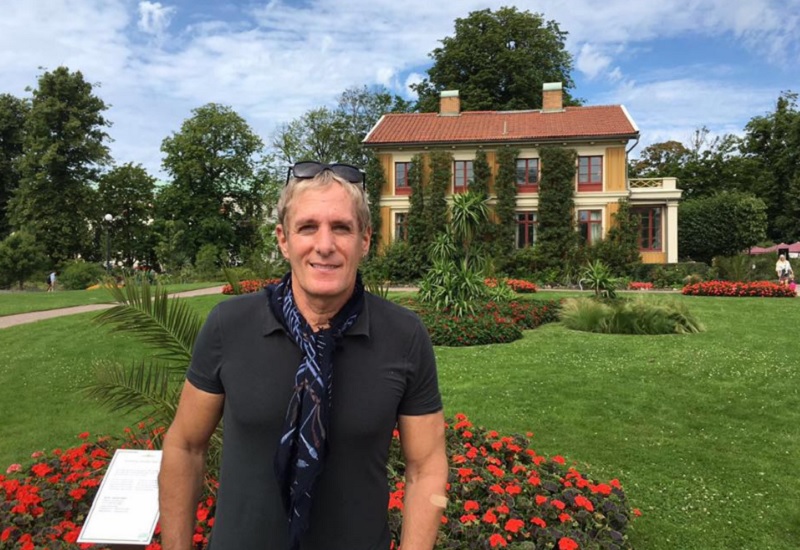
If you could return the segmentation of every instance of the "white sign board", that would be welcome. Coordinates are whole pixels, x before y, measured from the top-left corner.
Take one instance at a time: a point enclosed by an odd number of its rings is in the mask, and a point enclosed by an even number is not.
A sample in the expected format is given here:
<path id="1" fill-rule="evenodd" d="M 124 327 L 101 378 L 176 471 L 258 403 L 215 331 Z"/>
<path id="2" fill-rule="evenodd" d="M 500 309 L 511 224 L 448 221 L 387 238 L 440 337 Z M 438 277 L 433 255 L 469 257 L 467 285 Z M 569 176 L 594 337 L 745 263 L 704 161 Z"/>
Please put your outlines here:
<path id="1" fill-rule="evenodd" d="M 125 544 L 146 545 L 150 543 L 159 517 L 157 477 L 160 469 L 161 451 L 118 449 L 112 459 L 77 540 L 78 543 Z"/>

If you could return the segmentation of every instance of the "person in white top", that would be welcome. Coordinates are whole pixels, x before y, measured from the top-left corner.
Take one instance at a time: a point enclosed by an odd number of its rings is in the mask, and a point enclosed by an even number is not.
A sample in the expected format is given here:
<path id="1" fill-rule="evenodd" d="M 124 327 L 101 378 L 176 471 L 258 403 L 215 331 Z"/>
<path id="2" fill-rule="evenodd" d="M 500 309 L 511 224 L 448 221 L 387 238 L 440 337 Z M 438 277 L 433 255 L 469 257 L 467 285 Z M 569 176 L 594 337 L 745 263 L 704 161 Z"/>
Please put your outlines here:
<path id="1" fill-rule="evenodd" d="M 789 283 L 790 279 L 793 279 L 793 271 L 791 266 L 785 255 L 781 254 L 776 264 L 775 268 L 778 279 L 780 284 L 785 285 Z"/>

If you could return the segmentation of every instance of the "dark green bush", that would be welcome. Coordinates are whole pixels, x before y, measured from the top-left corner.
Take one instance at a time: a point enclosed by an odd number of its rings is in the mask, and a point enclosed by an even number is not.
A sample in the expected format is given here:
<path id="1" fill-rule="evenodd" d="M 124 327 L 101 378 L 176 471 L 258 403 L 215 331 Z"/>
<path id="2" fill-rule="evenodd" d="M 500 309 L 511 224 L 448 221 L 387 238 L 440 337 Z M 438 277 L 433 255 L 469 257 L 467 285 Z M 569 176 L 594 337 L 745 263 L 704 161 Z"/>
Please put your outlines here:
<path id="1" fill-rule="evenodd" d="M 374 270 L 384 276 L 393 283 L 410 283 L 418 280 L 422 277 L 423 267 L 407 242 L 400 241 L 396 241 L 384 249 L 381 254 L 374 256 L 367 260 L 365 269 L 370 270 Z"/>
<path id="2" fill-rule="evenodd" d="M 555 300 L 523 300 L 504 303 L 489 302 L 485 304 L 475 306 L 475 314 L 471 315 L 457 316 L 448 311 L 442 311 L 430 308 L 411 298 L 400 298 L 398 302 L 416 311 L 423 321 L 435 345 L 456 347 L 510 342 L 522 337 L 522 331 L 535 328 L 545 323 L 558 320 L 559 301 Z"/>
<path id="3" fill-rule="evenodd" d="M 63 268 L 58 281 L 66 290 L 83 290 L 95 284 L 105 276 L 105 271 L 101 265 L 80 260 L 76 260 L 66 264 Z"/>

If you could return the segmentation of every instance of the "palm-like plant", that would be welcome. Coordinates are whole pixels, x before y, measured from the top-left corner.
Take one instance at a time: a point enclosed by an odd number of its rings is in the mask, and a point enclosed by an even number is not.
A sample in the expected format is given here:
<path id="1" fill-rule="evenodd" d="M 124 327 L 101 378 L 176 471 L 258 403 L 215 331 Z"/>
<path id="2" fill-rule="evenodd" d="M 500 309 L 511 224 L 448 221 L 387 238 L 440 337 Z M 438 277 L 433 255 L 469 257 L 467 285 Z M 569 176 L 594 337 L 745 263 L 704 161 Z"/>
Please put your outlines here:
<path id="1" fill-rule="evenodd" d="M 134 335 L 155 351 L 153 358 L 129 365 L 109 364 L 98 370 L 96 380 L 86 386 L 85 391 L 113 411 L 142 411 L 144 418 L 153 418 L 157 425 L 168 426 L 174 417 L 185 373 L 191 358 L 194 343 L 204 320 L 183 301 L 169 298 L 166 289 L 157 284 L 154 288 L 145 279 L 138 283 L 127 278 L 122 288 L 109 279 L 104 286 L 111 294 L 118 305 L 103 312 L 93 320 L 99 324 L 111 326 L 113 330 Z M 212 440 L 210 455 L 217 458 L 220 440 L 218 433 Z"/>
<path id="2" fill-rule="evenodd" d="M 582 276 L 580 280 L 581 285 L 586 284 L 594 291 L 596 297 L 616 298 L 616 287 L 618 283 L 618 279 L 614 277 L 610 269 L 601 260 L 596 260 L 590 263 L 583 269 Z"/>
<path id="3" fill-rule="evenodd" d="M 480 193 L 470 192 L 453 195 L 451 227 L 455 238 L 462 243 L 465 261 L 470 264 L 470 248 L 476 235 L 482 224 L 488 220 L 489 216 L 488 199 Z"/>

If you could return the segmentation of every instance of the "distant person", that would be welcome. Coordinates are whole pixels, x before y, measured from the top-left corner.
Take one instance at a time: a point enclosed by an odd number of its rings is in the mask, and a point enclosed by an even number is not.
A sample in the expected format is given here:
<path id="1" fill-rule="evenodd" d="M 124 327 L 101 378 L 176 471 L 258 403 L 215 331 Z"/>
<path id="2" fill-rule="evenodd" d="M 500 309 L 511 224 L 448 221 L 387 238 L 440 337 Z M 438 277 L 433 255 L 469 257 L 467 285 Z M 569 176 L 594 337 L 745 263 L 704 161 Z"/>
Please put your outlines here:
<path id="1" fill-rule="evenodd" d="M 47 278 L 47 282 L 48 286 L 47 288 L 47 292 L 52 292 L 55 290 L 57 274 L 57 270 L 49 274 Z"/>
<path id="2" fill-rule="evenodd" d="M 785 285 L 789 284 L 789 281 L 794 279 L 793 272 L 792 268 L 789 262 L 786 258 L 785 255 L 781 254 L 776 264 L 775 268 L 779 283 L 780 285 Z"/>

